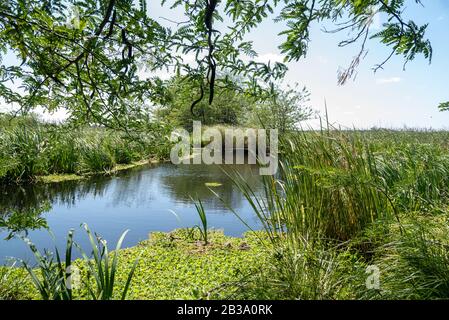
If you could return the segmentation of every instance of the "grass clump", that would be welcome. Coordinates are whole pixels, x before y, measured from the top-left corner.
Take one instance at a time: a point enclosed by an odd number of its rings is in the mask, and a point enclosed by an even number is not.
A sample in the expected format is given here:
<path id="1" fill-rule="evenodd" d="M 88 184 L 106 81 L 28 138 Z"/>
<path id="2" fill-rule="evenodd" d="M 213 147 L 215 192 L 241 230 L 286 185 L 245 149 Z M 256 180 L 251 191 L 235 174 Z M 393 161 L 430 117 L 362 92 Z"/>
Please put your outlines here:
<path id="1" fill-rule="evenodd" d="M 23 267 L 27 272 L 32 283 L 39 294 L 41 299 L 46 300 L 70 300 L 85 296 L 93 300 L 110 300 L 116 298 L 114 294 L 116 274 L 118 266 L 118 257 L 121 246 L 127 231 L 120 236 L 115 251 L 110 254 L 106 241 L 97 235 L 93 235 L 88 226 L 84 224 L 83 226 L 89 238 L 92 250 L 92 257 L 89 257 L 80 246 L 75 243 L 73 239 L 73 229 L 68 234 L 64 260 L 61 259 L 58 248 L 55 248 L 55 254 L 46 249 L 42 254 L 28 238 L 23 239 L 27 244 L 33 253 L 37 263 L 37 267 L 32 266 L 26 262 L 22 261 Z M 131 268 L 127 273 L 126 281 L 120 293 L 119 298 L 123 300 L 126 296 L 138 261 L 136 259 Z M 72 251 L 74 244 L 78 248 L 85 261 L 72 261 Z M 81 278 L 80 268 L 86 270 Z M 80 287 L 80 281 L 82 282 L 84 286 Z M 74 279 L 77 275 L 81 279 Z M 74 292 L 77 288 L 79 292 Z"/>
<path id="2" fill-rule="evenodd" d="M 0 114 L 0 183 L 26 183 L 38 181 L 42 181 L 41 177 L 49 176 L 78 175 L 113 172 L 117 165 L 125 166 L 153 158 L 167 158 L 170 151 L 168 141 L 157 133 L 134 135 L 99 127 L 81 127 L 75 128 L 68 125 L 57 125 L 40 122 L 36 117 L 28 116 L 13 118 Z M 162 130 L 162 128 L 155 128 L 155 130 Z"/>
<path id="3" fill-rule="evenodd" d="M 421 216 L 403 217 L 402 233 L 396 232 L 399 226 L 394 226 L 384 240 L 384 244 L 376 248 L 372 263 L 378 266 L 381 271 L 381 283 L 380 290 L 376 293 L 368 291 L 362 293 L 362 298 L 377 299 L 447 299 L 449 295 L 449 238 L 447 232 L 448 213 L 432 216 Z"/>
<path id="4" fill-rule="evenodd" d="M 17 268 L 17 264 L 15 262 L 8 266 L 0 266 L 0 300 L 29 300 L 35 298 L 34 289 L 31 282 L 28 278 L 27 272 L 21 268 Z"/>
<path id="5" fill-rule="evenodd" d="M 264 195 L 257 194 L 241 177 L 233 180 L 249 202 L 269 237 L 272 247 L 270 263 L 250 285 L 262 298 L 291 299 L 377 299 L 381 298 L 420 299 L 433 299 L 448 298 L 448 271 L 447 206 L 449 186 L 449 155 L 447 143 L 440 139 L 446 133 L 430 133 L 344 131 L 328 128 L 318 131 L 299 131 L 280 139 L 281 158 L 278 175 L 264 178 Z M 373 288 L 366 285 L 370 270 L 380 270 L 380 288 Z"/>

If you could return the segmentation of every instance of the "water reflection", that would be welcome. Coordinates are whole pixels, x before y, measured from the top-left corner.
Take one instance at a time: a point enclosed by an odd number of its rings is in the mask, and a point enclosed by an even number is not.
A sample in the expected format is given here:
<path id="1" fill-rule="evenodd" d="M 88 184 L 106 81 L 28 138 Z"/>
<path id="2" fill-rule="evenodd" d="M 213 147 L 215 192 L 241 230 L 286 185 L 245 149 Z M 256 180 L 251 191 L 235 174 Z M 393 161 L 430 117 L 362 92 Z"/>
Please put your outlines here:
<path id="1" fill-rule="evenodd" d="M 257 222 L 248 204 L 223 170 L 231 174 L 237 172 L 256 190 L 260 183 L 257 166 L 248 165 L 220 166 L 160 164 L 160 165 L 132 169 L 112 177 L 94 177 L 87 180 L 23 186 L 0 186 L 0 259 L 9 256 L 24 258 L 30 257 L 27 249 L 19 239 L 3 240 L 12 233 L 29 233 L 29 237 L 40 247 L 54 247 L 51 239 L 43 228 L 46 223 L 55 235 L 57 245 L 63 245 L 66 233 L 71 227 L 78 231 L 81 223 L 85 222 L 109 241 L 115 242 L 121 232 L 126 229 L 131 229 L 126 241 L 125 245 L 133 245 L 140 240 L 146 239 L 149 231 L 167 231 L 180 227 L 191 226 L 199 222 L 190 197 L 202 198 L 211 226 L 224 229 L 227 234 L 239 236 L 247 229 L 205 185 L 213 182 L 215 192 L 240 213 L 253 226 L 257 227 Z M 170 211 L 177 212 L 180 222 Z M 78 239 L 81 244 L 88 239 Z"/>
<path id="2" fill-rule="evenodd" d="M 217 197 L 208 189 L 211 188 L 227 203 L 235 207 L 241 207 L 243 199 L 240 193 L 231 182 L 226 173 L 232 174 L 236 172 L 242 176 L 249 185 L 256 188 L 260 182 L 258 174 L 258 169 L 256 166 L 244 165 L 246 166 L 228 165 L 224 166 L 184 165 L 176 168 L 172 168 L 170 173 L 162 177 L 162 184 L 167 190 L 172 198 L 180 202 L 191 202 L 190 197 L 200 198 L 205 202 L 207 202 L 216 209 L 226 209 L 222 201 L 217 201 Z M 217 184 L 213 187 L 207 187 L 208 183 Z M 177 168 L 182 168 L 180 171 Z"/>

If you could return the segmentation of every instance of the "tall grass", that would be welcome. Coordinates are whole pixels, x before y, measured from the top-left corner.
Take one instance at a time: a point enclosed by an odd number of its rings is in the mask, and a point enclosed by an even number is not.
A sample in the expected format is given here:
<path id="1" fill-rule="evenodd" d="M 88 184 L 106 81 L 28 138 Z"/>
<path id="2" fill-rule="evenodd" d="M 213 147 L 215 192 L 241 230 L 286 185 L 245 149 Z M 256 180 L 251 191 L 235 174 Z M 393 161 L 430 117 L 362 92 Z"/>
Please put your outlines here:
<path id="1" fill-rule="evenodd" d="M 368 144 L 358 135 L 346 135 L 339 133 L 329 136 L 320 132 L 302 132 L 292 136 L 283 143 L 281 164 L 279 168 L 278 176 L 265 179 L 265 197 L 256 197 L 248 185 L 241 178 L 236 183 L 250 202 L 266 229 L 276 232 L 276 236 L 293 235 L 295 239 L 306 236 L 317 236 L 342 241 L 350 239 L 367 225 L 378 218 L 395 215 L 395 207 L 385 187 L 385 182 L 380 175 L 376 156 Z"/>
<path id="2" fill-rule="evenodd" d="M 24 239 L 33 253 L 37 263 L 37 269 L 24 261 L 22 263 L 30 276 L 32 282 L 43 300 L 73 300 L 74 298 L 72 285 L 74 269 L 78 267 L 72 262 L 72 251 L 74 245 L 78 248 L 82 256 L 87 267 L 87 276 L 83 278 L 83 282 L 90 299 L 95 300 L 110 300 L 114 298 L 115 281 L 118 267 L 118 257 L 121 246 L 128 231 L 125 231 L 120 237 L 118 241 L 114 252 L 110 254 L 106 241 L 97 236 L 93 235 L 88 226 L 84 224 L 83 226 L 89 238 L 92 250 L 92 257 L 87 254 L 73 239 L 73 230 L 69 231 L 67 238 L 67 242 L 64 262 L 62 260 L 57 247 L 54 254 L 45 249 L 43 255 L 30 240 L 26 238 Z M 126 282 L 120 296 L 122 300 L 126 298 L 138 261 L 136 260 L 128 274 Z M 91 276 L 94 280 L 93 284 L 90 280 Z"/>
<path id="3" fill-rule="evenodd" d="M 89 127 L 74 128 L 67 125 L 44 124 L 32 117 L 21 117 L 8 121 L 0 115 L 0 183 L 11 182 L 33 182 L 38 175 L 57 174 L 78 174 L 110 172 L 116 164 L 129 164 L 133 162 L 154 157 L 166 157 L 169 153 L 166 142 L 162 137 L 154 132 L 131 136 L 110 129 Z"/>
<path id="4" fill-rule="evenodd" d="M 51 142 L 44 156 L 48 161 L 47 172 L 50 173 L 77 173 L 81 159 L 80 148 L 82 140 L 82 136 L 81 132 L 77 130 L 63 132 L 57 131 L 49 132 L 49 140 Z"/>
<path id="5" fill-rule="evenodd" d="M 83 142 L 83 144 L 80 148 L 81 157 L 80 172 L 106 172 L 111 170 L 116 164 L 114 159 L 111 153 L 107 149 L 107 148 L 101 145 L 99 139 L 90 139 Z"/>
<path id="6" fill-rule="evenodd" d="M 42 128 L 39 126 L 33 129 L 26 126 L 21 127 L 16 127 L 6 132 L 2 132 L 0 135 L 0 156 L 1 166 L 0 173 L 5 177 L 18 181 L 23 179 L 27 179 L 35 175 L 44 173 L 46 164 L 45 160 L 42 156 L 43 152 L 47 148 L 48 142 L 45 138 Z"/>
<path id="7" fill-rule="evenodd" d="M 429 143 L 427 136 L 422 143 L 419 134 L 380 132 L 380 137 L 373 132 L 343 131 L 327 128 L 319 131 L 302 131 L 293 133 L 282 139 L 279 171 L 277 175 L 264 179 L 264 196 L 258 195 L 241 177 L 233 180 L 249 202 L 271 240 L 273 256 L 269 274 L 258 285 L 275 288 L 271 295 L 275 297 L 310 299 L 323 298 L 329 299 L 354 297 L 379 298 L 379 292 L 387 297 L 389 286 L 396 286 L 401 297 L 413 298 L 426 298 L 447 297 L 447 247 L 443 245 L 431 247 L 432 241 L 425 240 L 421 230 L 408 228 L 405 222 L 413 216 L 422 217 L 431 221 L 447 211 L 446 206 L 449 188 L 449 168 L 447 144 L 440 140 L 436 143 Z M 364 266 L 378 262 L 391 276 L 380 291 L 370 291 L 365 286 Z M 394 232 L 400 240 L 388 243 L 394 225 Z M 380 224 L 373 237 L 367 238 L 367 232 Z M 394 248 L 394 256 L 385 248 Z M 390 268 L 396 268 L 398 272 L 392 272 Z"/>
<path id="8" fill-rule="evenodd" d="M 425 217 L 406 217 L 407 222 L 402 234 L 392 232 L 387 236 L 383 245 L 376 248 L 373 263 L 379 267 L 382 273 L 382 283 L 378 294 L 368 291 L 360 293 L 362 298 L 401 299 L 447 299 L 449 295 L 449 238 L 447 232 L 447 213 L 432 219 Z"/>
<path id="9" fill-rule="evenodd" d="M 202 225 L 198 225 L 195 227 L 199 230 L 201 238 L 206 246 L 208 243 L 208 222 L 206 213 L 203 206 L 202 202 L 199 198 L 197 201 L 194 201 L 195 206 Z"/>

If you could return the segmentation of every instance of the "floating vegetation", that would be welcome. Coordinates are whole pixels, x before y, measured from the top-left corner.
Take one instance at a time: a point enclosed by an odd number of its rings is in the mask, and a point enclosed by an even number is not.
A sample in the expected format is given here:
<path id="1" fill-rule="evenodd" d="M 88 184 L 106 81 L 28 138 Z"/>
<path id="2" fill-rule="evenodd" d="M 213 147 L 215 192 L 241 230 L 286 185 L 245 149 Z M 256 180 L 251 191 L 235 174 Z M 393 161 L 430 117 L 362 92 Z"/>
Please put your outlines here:
<path id="1" fill-rule="evenodd" d="M 222 186 L 222 183 L 214 182 L 206 182 L 205 185 L 207 187 L 218 187 Z"/>

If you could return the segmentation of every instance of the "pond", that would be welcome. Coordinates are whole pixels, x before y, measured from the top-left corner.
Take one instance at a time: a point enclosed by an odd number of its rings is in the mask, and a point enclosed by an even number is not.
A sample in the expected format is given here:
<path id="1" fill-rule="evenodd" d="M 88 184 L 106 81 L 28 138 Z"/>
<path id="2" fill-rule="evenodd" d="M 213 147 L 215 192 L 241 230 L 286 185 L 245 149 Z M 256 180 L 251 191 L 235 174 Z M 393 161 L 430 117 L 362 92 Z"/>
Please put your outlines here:
<path id="1" fill-rule="evenodd" d="M 132 246 L 148 238 L 148 234 L 153 231 L 170 231 L 177 228 L 188 227 L 200 224 L 200 220 L 190 197 L 199 198 L 203 201 L 210 228 L 223 229 L 227 235 L 240 236 L 248 229 L 226 206 L 223 201 L 232 206 L 250 227 L 255 229 L 259 227 L 258 221 L 247 201 L 225 172 L 239 173 L 252 188 L 261 192 L 261 182 L 256 165 L 228 165 L 224 166 L 159 164 L 140 167 L 120 172 L 113 176 L 96 176 L 85 180 L 46 184 L 38 184 L 22 186 L 0 186 L 0 227 L 7 219 L 10 230 L 4 227 L 0 228 L 0 264 L 6 263 L 10 256 L 31 261 L 33 256 L 30 250 L 19 236 L 26 234 L 39 249 L 47 248 L 54 252 L 55 244 L 63 253 L 68 229 L 75 229 L 75 241 L 86 249 L 90 249 L 86 235 L 80 224 L 87 223 L 91 229 L 107 240 L 110 247 L 114 247 L 121 233 L 130 228 L 122 247 Z M 47 229 L 38 225 L 45 221 L 54 235 L 54 240 Z M 224 200 L 222 201 L 209 190 L 213 190 Z M 75 257 L 79 257 L 78 251 L 74 249 Z M 11 228 L 15 230 L 11 235 Z"/>

